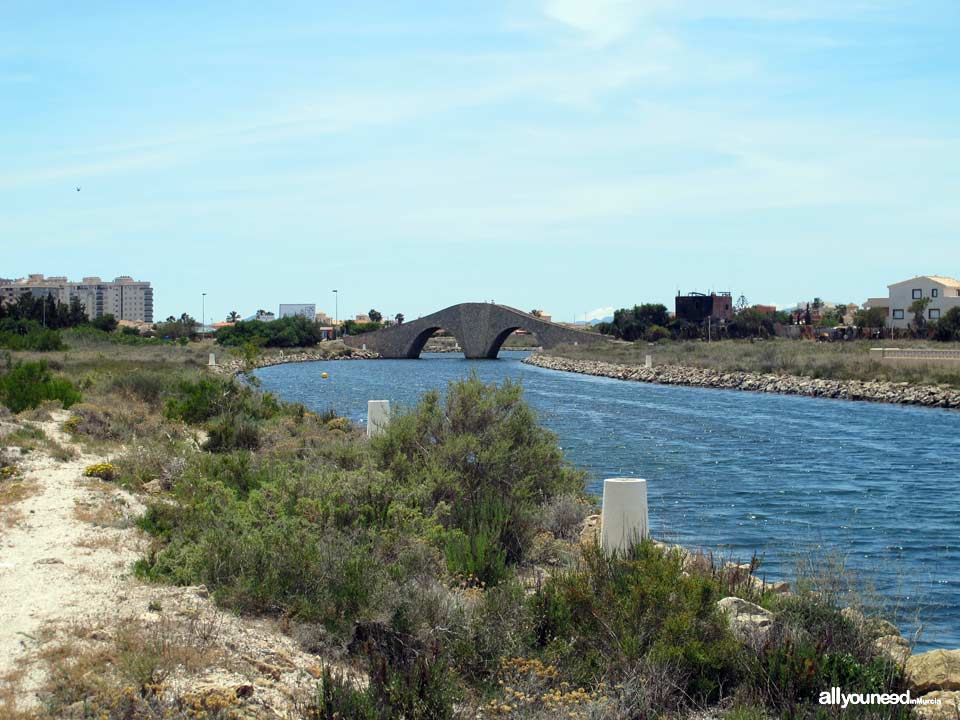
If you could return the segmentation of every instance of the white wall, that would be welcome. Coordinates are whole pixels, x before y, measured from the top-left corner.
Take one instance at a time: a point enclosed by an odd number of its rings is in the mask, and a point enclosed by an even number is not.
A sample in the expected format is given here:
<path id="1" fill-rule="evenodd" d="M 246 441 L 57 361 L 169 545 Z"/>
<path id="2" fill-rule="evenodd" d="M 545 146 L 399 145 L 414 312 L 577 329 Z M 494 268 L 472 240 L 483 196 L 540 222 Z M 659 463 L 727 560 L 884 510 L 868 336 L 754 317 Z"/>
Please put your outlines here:
<path id="1" fill-rule="evenodd" d="M 942 317 L 951 307 L 960 306 L 960 289 L 946 285 L 928 277 L 921 276 L 889 286 L 890 315 L 888 319 L 888 326 L 903 329 L 908 328 L 913 320 L 913 315 L 908 308 L 918 298 L 931 298 L 925 314 L 929 321 L 936 321 L 938 312 Z"/>

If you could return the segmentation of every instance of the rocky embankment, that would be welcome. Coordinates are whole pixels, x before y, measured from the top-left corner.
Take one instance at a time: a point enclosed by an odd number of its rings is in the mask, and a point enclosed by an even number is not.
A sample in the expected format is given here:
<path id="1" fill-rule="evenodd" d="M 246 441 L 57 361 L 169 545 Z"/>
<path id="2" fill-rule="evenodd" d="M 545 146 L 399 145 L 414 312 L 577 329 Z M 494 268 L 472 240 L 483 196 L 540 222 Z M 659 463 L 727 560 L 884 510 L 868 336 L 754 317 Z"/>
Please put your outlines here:
<path id="1" fill-rule="evenodd" d="M 289 363 L 349 360 L 366 360 L 380 358 L 376 352 L 354 349 L 347 349 L 346 352 L 329 353 L 314 350 L 310 351 L 287 352 L 260 356 L 253 364 L 254 369 Z M 223 374 L 236 374 L 247 370 L 247 365 L 243 360 L 235 358 L 227 359 L 221 362 L 218 357 L 216 365 L 207 367 L 212 371 Z"/>
<path id="2" fill-rule="evenodd" d="M 624 365 L 599 361 L 567 359 L 538 353 L 526 358 L 522 362 L 544 368 L 618 379 L 669 385 L 677 385 L 830 398 L 951 408 L 960 408 L 960 391 L 945 387 L 876 381 L 814 379 L 800 376 L 737 372 L 728 372 L 678 365 L 666 365 L 647 367 Z"/>

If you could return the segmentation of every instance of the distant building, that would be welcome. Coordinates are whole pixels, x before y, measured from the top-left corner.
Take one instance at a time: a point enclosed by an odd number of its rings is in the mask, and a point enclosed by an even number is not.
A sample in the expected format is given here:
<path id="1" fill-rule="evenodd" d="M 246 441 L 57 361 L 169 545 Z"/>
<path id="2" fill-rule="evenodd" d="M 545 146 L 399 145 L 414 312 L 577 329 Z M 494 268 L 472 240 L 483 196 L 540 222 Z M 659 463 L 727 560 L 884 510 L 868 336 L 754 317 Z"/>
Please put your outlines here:
<path id="1" fill-rule="evenodd" d="M 120 276 L 111 281 L 105 282 L 98 277 L 86 277 L 80 282 L 69 281 L 65 276 L 45 277 L 41 274 L 32 274 L 25 278 L 14 280 L 0 280 L 0 303 L 16 302 L 21 295 L 29 294 L 36 298 L 51 296 L 60 303 L 69 304 L 74 297 L 83 305 L 88 318 L 93 319 L 109 314 L 114 316 L 118 321 L 124 320 L 136 323 L 153 323 L 153 290 L 148 282 L 135 280 L 129 276 Z"/>
<path id="2" fill-rule="evenodd" d="M 754 304 L 753 309 L 762 314 L 768 314 L 772 315 L 776 313 L 777 309 L 775 305 L 770 305 Z"/>
<path id="3" fill-rule="evenodd" d="M 260 309 L 252 316 L 246 319 L 249 320 L 255 320 L 265 322 L 270 322 L 275 320 L 276 316 L 273 312 L 267 311 Z"/>
<path id="4" fill-rule="evenodd" d="M 301 316 L 311 320 L 316 320 L 316 304 L 281 304 L 279 307 L 279 318 Z"/>
<path id="5" fill-rule="evenodd" d="M 320 325 L 325 326 L 332 326 L 334 321 L 331 317 L 324 312 L 320 311 L 315 314 L 315 319 Z"/>
<path id="6" fill-rule="evenodd" d="M 365 314 L 357 314 L 355 317 L 355 322 L 360 323 L 367 323 L 371 322 L 369 315 Z"/>
<path id="7" fill-rule="evenodd" d="M 929 275 L 917 277 L 888 285 L 889 296 L 887 326 L 900 329 L 908 328 L 914 319 L 914 314 L 909 309 L 914 301 L 926 298 L 930 301 L 925 310 L 927 321 L 936 321 L 951 308 L 960 306 L 960 280 L 943 276 Z"/>
<path id="8" fill-rule="evenodd" d="M 862 306 L 864 310 L 871 310 L 875 309 L 881 311 L 885 319 L 883 323 L 888 324 L 890 315 L 890 301 L 888 297 L 884 297 L 880 298 L 869 298 L 865 300 Z"/>
<path id="9" fill-rule="evenodd" d="M 708 295 L 702 293 L 692 292 L 686 295 L 677 295 L 675 301 L 675 309 L 676 317 L 685 321 L 700 324 L 709 318 L 715 321 L 728 321 L 733 319 L 733 305 L 731 292 L 712 292 Z"/>

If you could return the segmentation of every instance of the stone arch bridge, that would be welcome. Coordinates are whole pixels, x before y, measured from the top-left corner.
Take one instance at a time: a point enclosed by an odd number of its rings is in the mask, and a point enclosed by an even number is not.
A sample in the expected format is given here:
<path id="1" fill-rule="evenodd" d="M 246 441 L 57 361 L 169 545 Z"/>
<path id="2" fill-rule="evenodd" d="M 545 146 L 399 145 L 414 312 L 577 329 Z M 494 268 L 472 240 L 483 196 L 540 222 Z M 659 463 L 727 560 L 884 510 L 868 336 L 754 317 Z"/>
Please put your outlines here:
<path id="1" fill-rule="evenodd" d="M 358 349 L 364 347 L 386 358 L 418 358 L 428 339 L 441 328 L 455 337 L 468 359 L 495 359 L 501 346 L 510 334 L 519 328 L 534 334 L 545 349 L 562 344 L 581 344 L 594 343 L 606 339 L 599 334 L 572 329 L 552 322 L 545 321 L 531 314 L 506 306 L 490 303 L 462 303 L 400 325 L 396 325 L 374 332 L 344 337 L 345 344 Z"/>

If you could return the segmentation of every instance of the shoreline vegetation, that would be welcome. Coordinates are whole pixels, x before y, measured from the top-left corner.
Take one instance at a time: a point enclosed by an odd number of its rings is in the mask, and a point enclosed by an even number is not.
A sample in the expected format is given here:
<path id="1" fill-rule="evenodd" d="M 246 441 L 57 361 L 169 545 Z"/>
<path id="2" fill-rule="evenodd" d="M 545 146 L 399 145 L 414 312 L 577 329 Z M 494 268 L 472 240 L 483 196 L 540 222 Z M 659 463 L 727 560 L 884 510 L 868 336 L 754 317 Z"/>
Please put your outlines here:
<path id="1" fill-rule="evenodd" d="M 49 363 L 40 371 L 33 354 L 16 354 L 0 372 L 49 384 L 54 390 L 31 394 L 21 381 L 12 394 L 21 412 L 0 411 L 0 498 L 17 485 L 9 503 L 0 502 L 0 519 L 9 518 L 14 543 L 36 529 L 14 511 L 34 491 L 56 495 L 63 481 L 49 482 L 29 457 L 42 455 L 103 493 L 125 493 L 139 509 L 122 528 L 138 557 L 123 597 L 178 590 L 205 612 L 216 612 L 265 641 L 264 627 L 283 638 L 284 653 L 236 649 L 190 615 L 166 595 L 148 602 L 120 626 L 81 631 L 74 618 L 75 644 L 65 651 L 62 631 L 33 634 L 32 646 L 0 674 L 0 715 L 18 720 L 160 718 L 226 720 L 285 717 L 303 720 L 418 718 L 729 718 L 733 720 L 823 716 L 818 694 L 837 685 L 846 693 L 903 693 L 944 699 L 945 706 L 851 706 L 843 714 L 858 717 L 935 717 L 926 708 L 954 711 L 960 688 L 960 649 L 911 655 L 912 643 L 898 632 L 898 608 L 871 595 L 858 578 L 827 558 L 814 558 L 787 584 L 765 582 L 757 559 L 740 563 L 648 539 L 611 558 L 596 546 L 597 510 L 585 491 L 586 476 L 565 459 L 555 437 L 541 426 L 517 384 L 486 385 L 474 376 L 451 384 L 446 393 L 428 392 L 373 441 L 347 419 L 283 401 L 231 376 L 209 372 L 206 362 L 212 343 L 94 347 L 44 354 Z M 34 581 L 0 591 L 29 605 L 43 588 L 41 563 Z M 85 505 L 76 514 L 96 533 L 116 522 Z M 53 608 L 53 615 L 71 621 L 66 608 Z"/>

